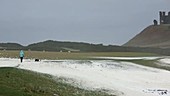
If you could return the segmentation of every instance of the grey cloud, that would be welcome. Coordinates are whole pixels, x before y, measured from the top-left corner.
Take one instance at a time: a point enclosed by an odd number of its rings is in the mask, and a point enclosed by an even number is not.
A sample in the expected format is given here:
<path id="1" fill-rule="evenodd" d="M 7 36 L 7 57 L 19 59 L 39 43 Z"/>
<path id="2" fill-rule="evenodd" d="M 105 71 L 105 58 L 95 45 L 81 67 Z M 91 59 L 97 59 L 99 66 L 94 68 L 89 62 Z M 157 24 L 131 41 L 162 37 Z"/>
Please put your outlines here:
<path id="1" fill-rule="evenodd" d="M 41 41 L 49 39 L 58 40 L 62 40 L 81 41 L 93 43 L 116 44 L 121 45 L 134 36 L 139 33 L 142 29 L 151 24 L 153 19 L 158 19 L 158 11 L 163 10 L 168 11 L 170 8 L 167 2 L 170 1 L 156 0 L 1 0 L 0 3 L 0 42 L 19 42 L 23 44 L 28 44 L 34 42 Z"/>

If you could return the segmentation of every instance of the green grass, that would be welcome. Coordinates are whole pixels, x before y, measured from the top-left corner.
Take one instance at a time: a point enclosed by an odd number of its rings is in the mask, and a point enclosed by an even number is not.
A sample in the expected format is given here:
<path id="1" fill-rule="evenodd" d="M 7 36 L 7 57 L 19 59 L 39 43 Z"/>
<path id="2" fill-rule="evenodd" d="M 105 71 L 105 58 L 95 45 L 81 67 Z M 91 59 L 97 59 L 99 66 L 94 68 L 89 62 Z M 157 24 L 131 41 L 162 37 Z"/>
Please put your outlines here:
<path id="1" fill-rule="evenodd" d="M 78 53 L 80 52 L 75 53 L 61 52 L 49 52 L 33 51 L 25 51 L 25 58 L 32 58 L 47 59 L 54 59 L 52 60 L 59 59 L 91 59 L 91 57 L 116 57 L 114 56 L 122 57 L 126 57 L 131 56 L 129 57 L 144 56 L 157 56 L 157 54 L 148 53 L 132 52 L 94 52 Z M 18 58 L 19 54 L 19 51 L 0 51 L 0 57 L 7 57 Z"/>
<path id="2" fill-rule="evenodd" d="M 112 96 L 114 95 L 109 95 L 103 92 L 99 91 L 94 91 L 84 90 L 77 87 L 74 87 L 68 84 L 61 82 L 61 80 L 58 81 L 54 80 L 53 80 L 52 76 L 44 74 L 37 73 L 30 71 L 23 70 L 15 68 L 0 68 L 0 79 L 1 77 L 0 84 L 0 96 L 53 96 L 53 94 L 57 94 L 60 96 Z"/>

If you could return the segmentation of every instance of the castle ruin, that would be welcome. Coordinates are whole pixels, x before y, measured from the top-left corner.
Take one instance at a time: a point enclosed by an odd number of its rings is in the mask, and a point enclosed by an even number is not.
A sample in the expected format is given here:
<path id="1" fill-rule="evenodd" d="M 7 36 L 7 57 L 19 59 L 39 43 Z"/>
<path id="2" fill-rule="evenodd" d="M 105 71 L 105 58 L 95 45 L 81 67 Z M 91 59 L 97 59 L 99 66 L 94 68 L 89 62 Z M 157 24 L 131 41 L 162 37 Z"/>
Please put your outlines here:
<path id="1" fill-rule="evenodd" d="M 159 12 L 160 18 L 160 25 L 163 24 L 170 24 L 170 13 L 169 11 L 167 15 L 166 16 L 166 12 L 159 11 L 161 12 Z"/>

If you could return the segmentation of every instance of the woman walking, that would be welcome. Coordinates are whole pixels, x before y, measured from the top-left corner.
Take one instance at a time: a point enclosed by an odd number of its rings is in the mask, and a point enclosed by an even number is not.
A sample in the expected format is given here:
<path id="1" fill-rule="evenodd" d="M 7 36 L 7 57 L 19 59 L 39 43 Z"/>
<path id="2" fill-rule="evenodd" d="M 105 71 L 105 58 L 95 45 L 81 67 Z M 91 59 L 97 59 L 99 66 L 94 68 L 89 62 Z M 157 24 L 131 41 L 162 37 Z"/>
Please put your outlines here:
<path id="1" fill-rule="evenodd" d="M 23 61 L 24 55 L 24 51 L 22 49 L 20 52 L 20 58 L 21 64 Z"/>

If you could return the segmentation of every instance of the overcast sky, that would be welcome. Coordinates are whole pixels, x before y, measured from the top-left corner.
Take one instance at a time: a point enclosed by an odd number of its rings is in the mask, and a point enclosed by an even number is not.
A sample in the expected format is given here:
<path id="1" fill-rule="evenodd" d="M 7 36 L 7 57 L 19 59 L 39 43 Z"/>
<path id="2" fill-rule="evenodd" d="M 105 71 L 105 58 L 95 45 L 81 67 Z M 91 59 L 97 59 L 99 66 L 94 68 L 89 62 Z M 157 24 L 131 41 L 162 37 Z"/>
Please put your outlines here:
<path id="1" fill-rule="evenodd" d="M 0 42 L 14 42 L 19 43 L 25 45 L 32 43 L 46 40 L 69 41 L 83 42 L 92 43 L 99 43 L 117 45 L 121 45 L 123 44 L 140 32 L 147 26 L 152 24 L 153 19 L 158 19 L 158 11 L 170 11 L 170 0 L 0 0 Z"/>

